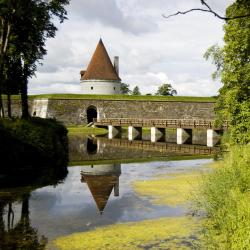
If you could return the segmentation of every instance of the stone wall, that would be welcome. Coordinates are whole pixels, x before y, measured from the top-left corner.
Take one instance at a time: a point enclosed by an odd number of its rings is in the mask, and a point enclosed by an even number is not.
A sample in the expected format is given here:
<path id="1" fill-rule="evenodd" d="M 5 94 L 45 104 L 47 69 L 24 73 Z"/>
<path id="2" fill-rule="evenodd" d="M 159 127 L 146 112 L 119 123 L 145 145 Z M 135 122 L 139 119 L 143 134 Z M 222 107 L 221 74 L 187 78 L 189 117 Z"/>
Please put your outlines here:
<path id="1" fill-rule="evenodd" d="M 133 118 L 156 119 L 215 119 L 214 106 L 214 102 L 183 102 L 163 101 L 119 100 L 107 100 L 69 99 L 50 99 L 44 102 L 40 100 L 39 109 L 44 110 L 47 110 L 46 118 L 55 118 L 64 123 L 78 125 L 87 123 L 87 111 L 88 107 L 93 106 L 97 108 L 97 116 L 100 118 Z M 19 100 L 13 100 L 12 104 L 13 116 L 20 116 L 21 109 Z M 35 100 L 29 100 L 31 114 L 33 114 L 37 105 Z M 43 109 L 40 105 L 46 105 L 48 105 Z M 39 112 L 35 113 L 39 115 Z"/>
<path id="2" fill-rule="evenodd" d="M 87 111 L 88 107 L 93 106 L 97 108 L 97 116 L 100 118 L 133 118 L 156 119 L 215 119 L 214 107 L 214 103 L 210 102 L 178 102 L 156 101 L 113 100 L 85 100 L 81 99 L 77 100 L 76 99 L 72 100 L 72 99 L 63 100 L 49 99 L 48 110 L 47 117 L 55 117 L 67 124 L 80 124 L 87 123 Z"/>

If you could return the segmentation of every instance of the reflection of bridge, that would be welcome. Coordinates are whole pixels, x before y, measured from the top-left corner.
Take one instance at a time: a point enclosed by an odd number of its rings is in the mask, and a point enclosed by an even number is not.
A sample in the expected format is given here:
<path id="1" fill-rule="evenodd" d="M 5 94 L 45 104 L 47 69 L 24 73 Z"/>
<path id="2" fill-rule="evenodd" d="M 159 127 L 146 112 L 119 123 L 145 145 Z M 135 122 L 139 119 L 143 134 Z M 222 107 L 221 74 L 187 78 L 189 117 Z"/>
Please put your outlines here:
<path id="1" fill-rule="evenodd" d="M 98 140 L 99 140 L 107 145 L 108 145 L 116 147 L 122 147 L 139 149 L 151 151 L 157 151 L 169 153 L 179 154 L 184 155 L 182 154 L 193 155 L 208 155 L 215 154 L 220 152 L 220 148 L 218 147 L 210 147 L 199 145 L 180 144 L 180 145 L 172 143 L 161 142 L 157 142 L 153 143 L 149 141 L 141 140 L 136 140 L 130 141 L 126 139 L 122 139 L 116 138 L 110 139 L 103 137 L 98 137 L 97 141 Z"/>
<path id="2" fill-rule="evenodd" d="M 227 123 L 224 123 L 222 127 L 217 127 L 214 120 L 206 120 L 184 119 L 151 119 L 117 118 L 103 118 L 101 119 L 94 119 L 94 126 L 107 126 L 109 130 L 109 138 L 113 138 L 115 134 L 120 133 L 121 131 L 121 127 L 128 126 L 128 139 L 133 140 L 137 134 L 137 136 L 141 136 L 142 132 L 142 127 L 151 127 L 151 141 L 156 142 L 157 134 L 165 135 L 165 128 L 175 128 L 177 131 L 177 144 L 184 144 L 184 136 L 192 136 L 192 129 L 207 129 L 207 146 L 212 147 L 214 144 L 214 137 L 217 135 L 215 131 L 219 131 L 227 129 Z"/>

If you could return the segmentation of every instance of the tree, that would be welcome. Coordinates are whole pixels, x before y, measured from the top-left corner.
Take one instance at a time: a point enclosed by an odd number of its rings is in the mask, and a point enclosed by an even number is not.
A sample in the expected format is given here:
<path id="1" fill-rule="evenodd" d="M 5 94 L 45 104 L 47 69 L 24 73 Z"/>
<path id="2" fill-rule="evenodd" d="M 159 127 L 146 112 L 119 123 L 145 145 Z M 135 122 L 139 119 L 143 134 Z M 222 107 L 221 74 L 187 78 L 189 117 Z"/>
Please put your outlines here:
<path id="1" fill-rule="evenodd" d="M 222 70 L 224 65 L 224 53 L 223 48 L 221 48 L 217 45 L 219 44 L 215 44 L 208 48 L 203 57 L 207 60 L 210 59 L 212 60 L 212 62 L 216 67 L 216 71 L 212 73 L 212 79 L 214 80 L 220 77 L 221 75 Z"/>
<path id="2" fill-rule="evenodd" d="M 19 94 L 20 86 L 20 84 L 19 84 L 21 80 L 20 78 L 21 74 L 21 70 L 19 66 L 19 62 L 17 61 L 12 57 L 6 57 L 5 60 L 4 70 L 3 71 L 4 79 L 3 84 L 4 82 L 2 93 L 7 95 L 7 105 L 8 117 L 10 118 L 12 117 L 11 110 L 11 95 L 15 94 Z"/>
<path id="3" fill-rule="evenodd" d="M 121 93 L 124 94 L 130 94 L 131 92 L 131 90 L 129 88 L 129 84 L 123 83 L 121 83 Z"/>
<path id="4" fill-rule="evenodd" d="M 37 64 L 43 57 L 46 53 L 45 44 L 46 39 L 49 38 L 54 37 L 57 29 L 52 20 L 54 17 L 58 17 L 61 23 L 66 19 L 66 11 L 63 7 L 70 2 L 67 0 L 53 0 L 49 1 L 35 0 L 0 0 L 0 14 L 1 20 L 4 20 L 3 24 L 7 22 L 7 31 L 4 32 L 3 25 L 1 26 L 2 30 L 0 34 L 4 34 L 8 34 L 8 40 L 5 39 L 4 53 L 1 53 L 0 70 L 1 77 L 4 66 L 6 54 L 9 54 L 18 64 L 21 70 L 20 81 L 20 88 L 22 104 L 22 117 L 29 117 L 28 108 L 28 98 L 27 91 L 28 79 L 33 76 L 37 68 Z M 7 37 L 4 35 L 3 38 Z"/>
<path id="5" fill-rule="evenodd" d="M 132 95 L 141 95 L 141 93 L 138 86 L 135 86 L 132 92 Z"/>
<path id="6" fill-rule="evenodd" d="M 172 85 L 167 83 L 162 85 L 158 88 L 158 89 L 156 93 L 156 95 L 171 96 L 176 95 L 177 93 L 177 91 L 171 86 Z"/>
<path id="7" fill-rule="evenodd" d="M 221 77 L 223 85 L 219 92 L 219 97 L 216 106 L 216 111 L 218 118 L 218 122 L 223 123 L 226 119 L 229 123 L 231 138 L 233 143 L 246 143 L 250 142 L 250 63 L 249 65 L 250 57 L 250 18 L 246 18 L 242 19 L 229 20 L 224 27 L 225 33 L 224 39 L 225 43 L 224 47 L 220 48 L 216 45 L 214 45 L 208 49 L 204 56 L 206 59 L 211 58 L 216 67 L 216 70 L 211 77 Z M 250 13 L 250 2 L 245 0 L 237 1 L 227 8 L 226 13 L 227 16 L 240 15 L 242 16 Z"/>
<path id="8" fill-rule="evenodd" d="M 224 55 L 223 62 L 223 68 L 221 72 L 221 79 L 224 86 L 220 89 L 220 93 L 218 101 L 218 111 L 221 120 L 228 120 L 231 128 L 231 138 L 234 143 L 246 143 L 250 142 L 250 62 L 250 18 L 246 18 L 242 19 L 237 19 L 226 22 L 228 23 L 224 26 L 225 34 L 224 38 L 225 44 L 223 51 Z M 226 12 L 226 16 L 239 15 L 246 15 L 250 13 L 250 2 L 246 0 L 240 0 L 242 1 L 237 1 L 227 8 Z"/>

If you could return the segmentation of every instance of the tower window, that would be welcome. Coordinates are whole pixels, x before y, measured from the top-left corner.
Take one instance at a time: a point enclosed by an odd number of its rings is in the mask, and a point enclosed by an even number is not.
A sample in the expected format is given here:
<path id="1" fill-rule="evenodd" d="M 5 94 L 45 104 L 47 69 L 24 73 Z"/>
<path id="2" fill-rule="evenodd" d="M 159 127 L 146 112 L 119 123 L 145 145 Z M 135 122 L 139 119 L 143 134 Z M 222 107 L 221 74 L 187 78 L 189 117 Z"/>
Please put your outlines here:
<path id="1" fill-rule="evenodd" d="M 114 89 L 115 91 L 115 86 Z"/>
<path id="2" fill-rule="evenodd" d="M 93 86 L 92 85 L 91 90 L 93 90 Z"/>

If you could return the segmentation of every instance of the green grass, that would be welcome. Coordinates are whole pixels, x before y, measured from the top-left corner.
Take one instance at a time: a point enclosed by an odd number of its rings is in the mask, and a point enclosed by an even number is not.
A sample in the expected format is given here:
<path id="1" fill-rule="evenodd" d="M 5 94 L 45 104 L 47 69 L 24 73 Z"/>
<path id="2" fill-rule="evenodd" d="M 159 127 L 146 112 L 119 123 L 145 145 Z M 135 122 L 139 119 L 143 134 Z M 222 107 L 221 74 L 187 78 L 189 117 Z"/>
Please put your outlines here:
<path id="1" fill-rule="evenodd" d="M 79 126 L 69 126 L 67 127 L 68 133 L 69 136 L 74 135 L 82 135 L 80 134 L 87 135 L 89 134 L 94 135 L 99 135 L 106 134 L 108 132 L 107 129 L 103 128 L 99 128 L 87 127 L 81 125 Z"/>
<path id="2" fill-rule="evenodd" d="M 214 171 L 206 176 L 205 176 L 202 184 L 199 188 L 200 192 L 197 194 L 196 201 L 196 209 L 206 215 L 206 219 L 202 230 L 204 233 L 202 249 L 249 249 L 250 243 L 250 145 L 242 146 L 238 146 L 230 147 L 230 152 L 224 155 L 224 159 L 214 164 Z"/>
<path id="3" fill-rule="evenodd" d="M 203 97 L 181 96 L 147 96 L 143 95 L 139 96 L 125 95 L 94 95 L 74 94 L 42 94 L 38 95 L 29 95 L 29 99 L 43 98 L 56 99 L 80 99 L 109 100 L 125 100 L 146 101 L 164 101 L 183 102 L 215 102 L 217 98 L 213 97 Z M 21 97 L 13 94 L 12 99 L 18 99 Z"/>

